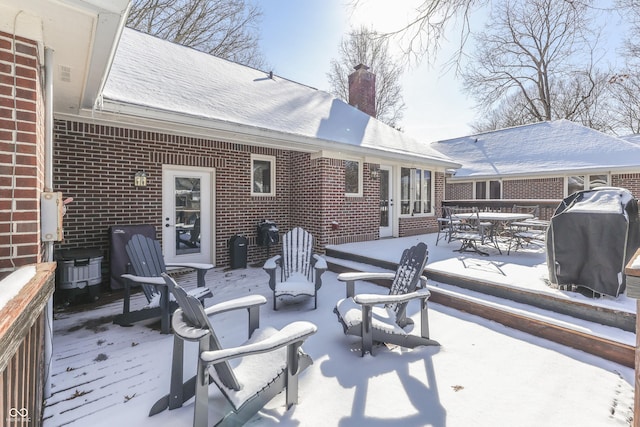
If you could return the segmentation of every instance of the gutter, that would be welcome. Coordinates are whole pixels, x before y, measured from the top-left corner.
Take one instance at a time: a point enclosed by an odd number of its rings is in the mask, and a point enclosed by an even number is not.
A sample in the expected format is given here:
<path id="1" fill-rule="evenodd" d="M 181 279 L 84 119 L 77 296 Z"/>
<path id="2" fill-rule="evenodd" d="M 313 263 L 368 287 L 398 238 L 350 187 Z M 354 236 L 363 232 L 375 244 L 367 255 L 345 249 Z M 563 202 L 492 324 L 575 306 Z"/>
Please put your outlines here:
<path id="1" fill-rule="evenodd" d="M 184 113 L 168 112 L 147 107 L 106 100 L 101 102 L 101 110 L 80 110 L 80 116 L 90 118 L 92 123 L 99 121 L 120 127 L 124 124 L 138 129 L 155 132 L 160 131 L 172 134 L 189 135 L 202 138 L 224 138 L 249 145 L 275 147 L 288 150 L 297 150 L 310 153 L 321 151 L 329 151 L 360 156 L 365 155 L 392 160 L 415 163 L 419 162 L 447 168 L 458 168 L 462 166 L 450 160 L 397 150 L 356 145 L 279 131 L 233 122 L 201 117 L 195 117 Z M 58 114 L 56 118 L 74 120 L 78 120 L 77 116 Z"/>

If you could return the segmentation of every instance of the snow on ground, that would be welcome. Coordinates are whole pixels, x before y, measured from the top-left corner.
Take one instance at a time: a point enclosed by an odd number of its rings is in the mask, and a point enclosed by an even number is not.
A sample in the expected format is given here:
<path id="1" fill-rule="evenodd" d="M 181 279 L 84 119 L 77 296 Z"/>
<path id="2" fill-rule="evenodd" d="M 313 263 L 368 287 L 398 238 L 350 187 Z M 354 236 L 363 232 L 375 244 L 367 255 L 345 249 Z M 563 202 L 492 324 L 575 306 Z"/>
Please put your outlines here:
<path id="1" fill-rule="evenodd" d="M 304 348 L 315 363 L 300 376 L 299 404 L 286 412 L 283 395 L 276 396 L 248 425 L 257 426 L 479 426 L 629 426 L 633 411 L 633 369 L 434 303 L 430 304 L 430 335 L 442 346 L 413 349 L 375 348 L 373 356 L 360 357 L 358 338 L 344 336 L 333 310 L 336 301 L 344 296 L 344 284 L 337 281 L 335 273 L 325 272 L 316 311 L 312 299 L 283 299 L 276 313 L 272 309 L 266 274 L 259 267 L 228 271 L 215 269 L 207 274 L 207 283 L 214 295 L 208 304 L 255 293 L 265 295 L 268 301 L 261 311 L 261 325 L 279 328 L 292 321 L 306 320 L 318 325 L 318 332 L 306 341 Z M 171 354 L 173 338 L 142 324 L 127 328 L 111 324 L 108 318 L 122 308 L 118 303 L 79 313 L 58 313 L 54 325 L 53 396 L 48 399 L 44 426 L 77 425 L 187 426 L 192 424 L 193 399 L 181 408 L 146 417 L 151 405 L 168 391 Z M 454 245 L 434 244 L 433 235 L 339 246 L 355 252 L 362 251 L 385 260 L 397 261 L 403 249 L 418 240 L 426 240 L 431 254 L 427 267 L 443 269 L 565 295 L 569 298 L 587 298 L 582 295 L 550 289 L 545 283 L 544 253 L 531 251 L 513 255 L 482 257 L 454 252 Z M 246 338 L 246 312 L 224 314 L 212 318 L 223 346 L 236 345 Z M 196 344 L 186 343 L 185 374 L 190 376 L 194 368 Z M 628 298 L 620 297 L 593 301 L 597 303 L 630 308 Z M 370 283 L 356 283 L 356 292 L 386 292 Z M 215 419 L 215 402 L 221 396 L 211 388 L 210 421 Z M 409 304 L 408 312 L 418 323 L 417 304 Z M 179 280 L 193 286 L 196 277 L 188 274 Z"/>

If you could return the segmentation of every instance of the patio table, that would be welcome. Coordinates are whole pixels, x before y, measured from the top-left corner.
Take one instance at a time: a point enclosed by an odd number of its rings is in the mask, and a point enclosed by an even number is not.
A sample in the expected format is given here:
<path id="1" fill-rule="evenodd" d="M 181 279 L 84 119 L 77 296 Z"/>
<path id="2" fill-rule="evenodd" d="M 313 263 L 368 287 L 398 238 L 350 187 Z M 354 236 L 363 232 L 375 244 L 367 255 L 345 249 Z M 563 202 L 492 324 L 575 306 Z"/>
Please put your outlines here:
<path id="1" fill-rule="evenodd" d="M 524 213 L 498 212 L 480 211 L 476 213 L 474 212 L 455 213 L 452 217 L 461 220 L 470 220 L 478 218 L 479 221 L 484 222 L 490 222 L 492 225 L 490 239 L 499 251 L 500 249 L 498 246 L 498 238 L 503 236 L 509 239 L 511 238 L 510 233 L 507 232 L 511 224 L 517 221 L 533 220 L 534 216 L 535 215 Z"/>

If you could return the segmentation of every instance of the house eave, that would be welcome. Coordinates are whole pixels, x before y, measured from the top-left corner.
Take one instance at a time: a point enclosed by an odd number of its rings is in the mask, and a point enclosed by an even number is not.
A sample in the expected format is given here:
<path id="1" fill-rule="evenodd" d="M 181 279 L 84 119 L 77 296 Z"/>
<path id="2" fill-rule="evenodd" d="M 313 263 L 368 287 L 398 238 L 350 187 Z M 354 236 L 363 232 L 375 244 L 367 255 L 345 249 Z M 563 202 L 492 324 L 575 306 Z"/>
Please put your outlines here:
<path id="1" fill-rule="evenodd" d="M 284 132 L 211 118 L 158 110 L 147 107 L 112 101 L 104 99 L 100 104 L 99 109 L 82 109 L 78 116 L 57 114 L 56 118 L 73 120 L 80 118 L 84 121 L 100 122 L 115 126 L 125 126 L 146 131 L 156 131 L 212 139 L 221 139 L 254 146 L 261 146 L 312 153 L 324 151 L 346 156 L 354 156 L 378 158 L 393 161 L 427 164 L 440 168 L 459 168 L 460 164 L 445 160 L 417 154 L 358 146 L 312 137 Z"/>
<path id="2" fill-rule="evenodd" d="M 636 173 L 640 172 L 640 166 L 625 165 L 623 166 L 610 166 L 568 169 L 560 169 L 552 171 L 546 171 L 528 172 L 508 174 L 477 174 L 461 176 L 450 176 L 446 179 L 451 183 L 455 183 L 485 180 L 513 180 L 527 178 L 544 178 L 575 175 L 578 174 L 600 174 L 621 173 Z"/>

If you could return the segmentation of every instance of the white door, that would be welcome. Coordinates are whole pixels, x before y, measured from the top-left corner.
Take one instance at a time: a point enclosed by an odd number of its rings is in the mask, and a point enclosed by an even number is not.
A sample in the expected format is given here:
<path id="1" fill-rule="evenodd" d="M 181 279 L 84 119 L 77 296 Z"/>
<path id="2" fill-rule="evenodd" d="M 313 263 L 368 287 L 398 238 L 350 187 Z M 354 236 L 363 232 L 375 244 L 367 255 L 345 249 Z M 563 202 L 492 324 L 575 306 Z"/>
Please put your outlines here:
<path id="1" fill-rule="evenodd" d="M 381 238 L 386 237 L 393 237 L 393 231 L 394 218 L 393 199 L 392 166 L 380 166 L 379 174 L 380 186 L 380 222 L 379 235 Z"/>
<path id="2" fill-rule="evenodd" d="M 215 256 L 213 252 L 214 230 L 213 204 L 214 196 L 214 171 L 210 169 L 177 167 L 164 165 L 163 170 L 163 198 L 162 209 L 163 215 L 162 222 L 163 250 L 166 262 L 191 262 L 214 263 Z"/>

